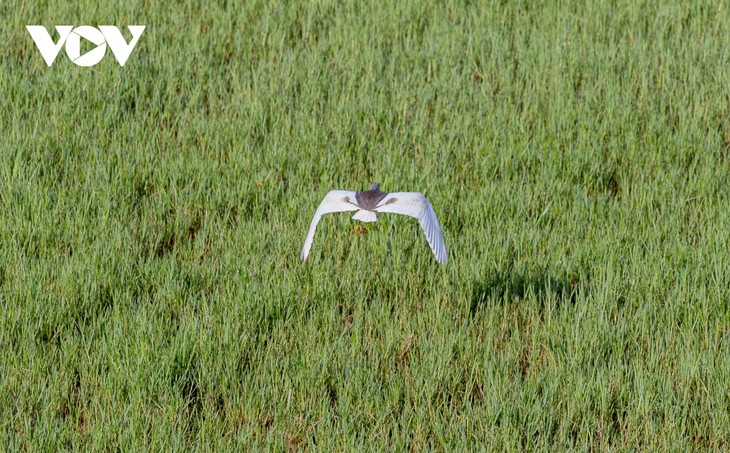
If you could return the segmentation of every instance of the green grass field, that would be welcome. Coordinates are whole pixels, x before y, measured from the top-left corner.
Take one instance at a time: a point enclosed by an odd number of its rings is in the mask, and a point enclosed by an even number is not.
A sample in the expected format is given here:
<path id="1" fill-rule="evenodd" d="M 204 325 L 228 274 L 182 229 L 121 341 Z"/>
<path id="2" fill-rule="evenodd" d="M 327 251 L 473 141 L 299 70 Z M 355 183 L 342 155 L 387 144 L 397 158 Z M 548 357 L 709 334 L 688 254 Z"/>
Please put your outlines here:
<path id="1" fill-rule="evenodd" d="M 722 450 L 730 448 L 730 8 L 725 2 L 586 2 L 571 8 L 555 2 L 391 2 L 313 2 L 272 5 L 267 2 L 150 4 L 85 1 L 82 6 L 0 3 L 0 346 L 0 444 L 13 451 L 170 449 L 439 450 Z M 313 211 L 328 189 L 365 189 L 378 180 L 385 191 L 422 191 L 440 218 L 451 261 L 438 266 L 415 219 L 385 215 L 359 236 L 348 214 L 323 217 L 309 261 L 298 257 Z M 124 68 L 110 54 L 94 68 L 76 67 L 62 51 L 49 69 L 24 26 L 114 25 L 148 26 Z"/>

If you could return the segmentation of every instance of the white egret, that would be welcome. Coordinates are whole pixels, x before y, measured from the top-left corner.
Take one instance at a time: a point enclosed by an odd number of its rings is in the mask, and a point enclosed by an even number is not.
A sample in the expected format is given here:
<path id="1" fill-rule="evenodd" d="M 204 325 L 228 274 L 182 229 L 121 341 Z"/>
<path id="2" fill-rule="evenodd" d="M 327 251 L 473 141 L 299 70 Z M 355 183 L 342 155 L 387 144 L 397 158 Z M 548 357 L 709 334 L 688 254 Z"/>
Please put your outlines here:
<path id="1" fill-rule="evenodd" d="M 379 213 L 393 213 L 406 215 L 418 219 L 419 223 L 425 234 L 430 247 L 439 263 L 443 264 L 447 262 L 448 256 L 439 222 L 433 209 L 428 200 L 420 192 L 399 192 L 393 193 L 381 192 L 379 183 L 373 183 L 370 190 L 357 192 L 344 190 L 331 190 L 324 198 L 318 207 L 311 222 L 301 253 L 301 259 L 306 260 L 309 255 L 318 223 L 323 214 L 350 211 L 357 211 L 352 218 L 366 223 L 375 222 Z"/>

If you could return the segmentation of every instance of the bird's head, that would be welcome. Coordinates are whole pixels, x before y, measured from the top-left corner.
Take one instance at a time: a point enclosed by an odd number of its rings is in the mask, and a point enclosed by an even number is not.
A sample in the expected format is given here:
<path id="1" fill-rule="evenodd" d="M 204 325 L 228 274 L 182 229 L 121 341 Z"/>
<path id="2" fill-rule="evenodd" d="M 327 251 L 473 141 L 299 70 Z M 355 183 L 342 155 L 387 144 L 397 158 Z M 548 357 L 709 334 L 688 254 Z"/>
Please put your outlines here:
<path id="1" fill-rule="evenodd" d="M 370 189 L 372 191 L 379 191 L 380 185 L 379 183 L 375 182 L 373 182 Z"/>

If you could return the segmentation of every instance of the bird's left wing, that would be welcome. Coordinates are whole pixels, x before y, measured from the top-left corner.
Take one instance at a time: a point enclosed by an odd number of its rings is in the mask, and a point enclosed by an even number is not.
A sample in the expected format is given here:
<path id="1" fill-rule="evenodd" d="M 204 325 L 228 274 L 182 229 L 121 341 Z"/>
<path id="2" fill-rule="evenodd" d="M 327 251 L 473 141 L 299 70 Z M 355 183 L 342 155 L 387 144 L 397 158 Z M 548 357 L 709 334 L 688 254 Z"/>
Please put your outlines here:
<path id="1" fill-rule="evenodd" d="M 323 214 L 359 210 L 358 206 L 354 204 L 356 202 L 355 191 L 331 190 L 324 198 L 318 207 L 311 222 L 310 227 L 301 252 L 301 258 L 303 261 L 307 259 L 311 248 L 318 223 Z"/>
<path id="2" fill-rule="evenodd" d="M 430 247 L 439 263 L 443 264 L 447 262 L 448 256 L 439 222 L 433 209 L 429 202 L 421 193 L 415 192 L 398 192 L 391 193 L 380 202 L 380 206 L 375 209 L 376 212 L 401 214 L 417 218 L 425 234 Z"/>

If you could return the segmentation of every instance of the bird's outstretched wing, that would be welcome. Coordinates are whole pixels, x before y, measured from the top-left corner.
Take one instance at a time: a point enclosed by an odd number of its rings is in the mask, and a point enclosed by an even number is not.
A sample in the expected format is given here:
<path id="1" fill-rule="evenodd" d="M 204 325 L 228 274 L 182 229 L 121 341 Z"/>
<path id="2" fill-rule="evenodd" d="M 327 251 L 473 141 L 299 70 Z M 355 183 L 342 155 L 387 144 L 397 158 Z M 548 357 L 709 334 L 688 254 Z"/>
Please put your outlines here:
<path id="1" fill-rule="evenodd" d="M 329 213 L 359 210 L 359 208 L 354 204 L 356 199 L 354 191 L 337 190 L 331 190 L 324 198 L 318 207 L 312 219 L 308 233 L 306 237 L 304 245 L 301 252 L 301 258 L 303 261 L 307 259 L 312 245 L 317 226 L 322 215 Z"/>
<path id="2" fill-rule="evenodd" d="M 398 192 L 391 193 L 380 202 L 380 206 L 375 209 L 376 212 L 385 213 L 395 213 L 417 218 L 437 261 L 442 264 L 446 263 L 448 259 L 448 254 L 445 246 L 441 229 L 439 222 L 433 209 L 429 202 L 421 193 L 415 192 Z"/>

